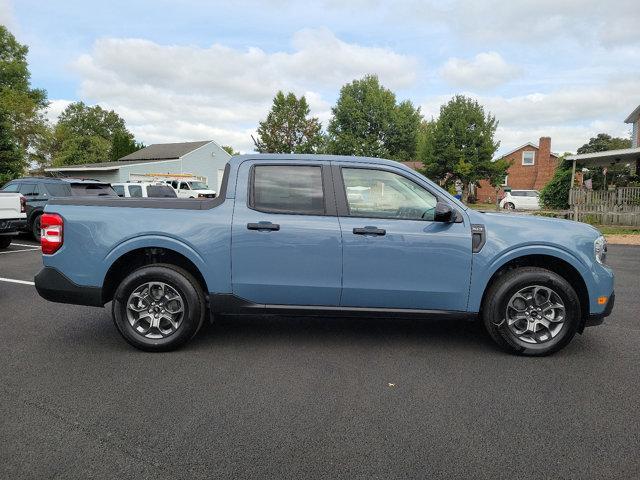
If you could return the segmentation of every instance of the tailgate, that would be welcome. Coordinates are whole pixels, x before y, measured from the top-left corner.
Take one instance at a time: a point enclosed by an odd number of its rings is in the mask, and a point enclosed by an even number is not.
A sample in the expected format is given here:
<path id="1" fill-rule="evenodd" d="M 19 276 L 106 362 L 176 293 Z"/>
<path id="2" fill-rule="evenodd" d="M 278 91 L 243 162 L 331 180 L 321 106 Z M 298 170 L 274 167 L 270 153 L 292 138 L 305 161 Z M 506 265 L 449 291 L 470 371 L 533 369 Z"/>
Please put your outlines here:
<path id="1" fill-rule="evenodd" d="M 21 207 L 20 194 L 16 193 L 0 193 L 0 220 L 14 219 L 25 218 L 27 214 L 21 213 Z"/>

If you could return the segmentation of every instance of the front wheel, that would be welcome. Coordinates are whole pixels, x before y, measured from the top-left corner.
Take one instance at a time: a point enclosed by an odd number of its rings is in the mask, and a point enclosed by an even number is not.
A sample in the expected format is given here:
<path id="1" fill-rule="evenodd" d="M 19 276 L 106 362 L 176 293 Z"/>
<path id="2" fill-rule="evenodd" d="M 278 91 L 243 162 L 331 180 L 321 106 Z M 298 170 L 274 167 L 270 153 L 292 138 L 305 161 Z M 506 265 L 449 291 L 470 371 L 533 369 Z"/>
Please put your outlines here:
<path id="1" fill-rule="evenodd" d="M 113 320 L 118 330 L 127 342 L 137 348 L 147 351 L 168 351 L 179 347 L 192 338 L 200 328 L 205 318 L 206 304 L 202 288 L 191 274 L 176 266 L 165 264 L 154 264 L 137 269 L 125 278 L 116 290 L 112 304 Z"/>
<path id="2" fill-rule="evenodd" d="M 503 208 L 507 210 L 515 210 L 515 206 L 514 204 L 510 202 L 506 202 Z"/>
<path id="3" fill-rule="evenodd" d="M 581 311 L 579 299 L 574 289 L 565 279 L 552 271 L 535 267 L 522 267 L 509 271 L 498 278 L 487 291 L 482 310 L 483 322 L 488 333 L 499 346 L 512 353 L 533 356 L 543 356 L 556 352 L 568 344 L 577 331 L 581 317 Z"/>

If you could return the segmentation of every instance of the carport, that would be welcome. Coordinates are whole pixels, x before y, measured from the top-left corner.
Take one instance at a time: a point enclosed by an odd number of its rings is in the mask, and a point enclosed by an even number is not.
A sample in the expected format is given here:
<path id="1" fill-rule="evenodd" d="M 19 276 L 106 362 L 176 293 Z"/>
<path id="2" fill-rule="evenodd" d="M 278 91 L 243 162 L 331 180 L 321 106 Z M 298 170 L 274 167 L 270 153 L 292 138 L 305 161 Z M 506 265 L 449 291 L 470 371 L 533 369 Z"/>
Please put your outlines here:
<path id="1" fill-rule="evenodd" d="M 571 188 L 569 194 L 569 204 L 573 212 L 574 220 L 589 221 L 595 221 L 602 224 L 640 225 L 640 187 L 624 187 L 600 191 L 587 190 L 583 188 L 575 188 L 574 184 L 577 164 L 586 167 L 605 167 L 623 164 L 635 166 L 636 174 L 640 175 L 640 147 L 568 156 L 566 159 L 572 162 Z"/>

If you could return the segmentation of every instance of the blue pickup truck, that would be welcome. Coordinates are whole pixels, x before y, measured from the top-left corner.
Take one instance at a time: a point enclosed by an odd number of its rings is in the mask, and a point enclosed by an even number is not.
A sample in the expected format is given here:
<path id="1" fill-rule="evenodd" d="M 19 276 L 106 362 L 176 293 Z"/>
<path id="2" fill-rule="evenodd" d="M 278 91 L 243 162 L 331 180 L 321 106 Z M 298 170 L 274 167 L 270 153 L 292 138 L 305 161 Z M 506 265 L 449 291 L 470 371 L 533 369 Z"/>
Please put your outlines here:
<path id="1" fill-rule="evenodd" d="M 583 223 L 539 217 L 473 211 L 424 176 L 398 163 L 382 159 L 315 155 L 253 155 L 234 156 L 227 164 L 220 195 L 212 200 L 88 197 L 51 199 L 41 220 L 44 268 L 36 275 L 35 284 L 40 296 L 52 301 L 102 307 L 111 301 L 114 324 L 127 342 L 146 351 L 164 351 L 179 347 L 194 336 L 205 320 L 223 314 L 258 314 L 402 316 L 479 319 L 497 344 L 513 353 L 537 356 L 558 351 L 587 326 L 600 324 L 611 312 L 614 304 L 613 272 L 606 265 L 606 241 L 596 229 Z"/>

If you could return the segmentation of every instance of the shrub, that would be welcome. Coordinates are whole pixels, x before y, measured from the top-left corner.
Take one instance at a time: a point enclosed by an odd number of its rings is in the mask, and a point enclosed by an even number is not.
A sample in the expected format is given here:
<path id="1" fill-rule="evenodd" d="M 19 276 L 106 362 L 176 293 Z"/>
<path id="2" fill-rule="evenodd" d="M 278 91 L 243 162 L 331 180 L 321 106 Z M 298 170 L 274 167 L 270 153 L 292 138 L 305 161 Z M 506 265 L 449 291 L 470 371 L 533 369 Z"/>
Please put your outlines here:
<path id="1" fill-rule="evenodd" d="M 572 173 L 571 169 L 567 169 L 564 165 L 560 164 L 556 170 L 553 177 L 542 190 L 540 196 L 540 201 L 543 207 L 547 209 L 565 209 L 569 208 L 568 202 L 571 179 Z"/>

